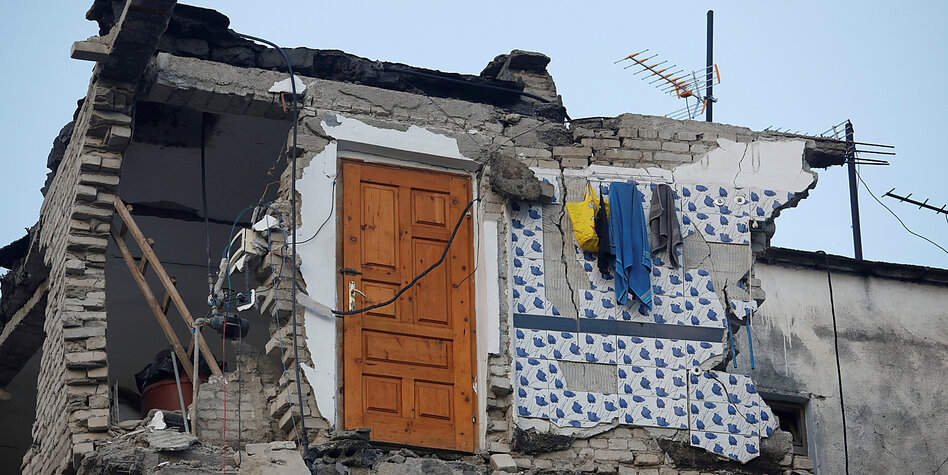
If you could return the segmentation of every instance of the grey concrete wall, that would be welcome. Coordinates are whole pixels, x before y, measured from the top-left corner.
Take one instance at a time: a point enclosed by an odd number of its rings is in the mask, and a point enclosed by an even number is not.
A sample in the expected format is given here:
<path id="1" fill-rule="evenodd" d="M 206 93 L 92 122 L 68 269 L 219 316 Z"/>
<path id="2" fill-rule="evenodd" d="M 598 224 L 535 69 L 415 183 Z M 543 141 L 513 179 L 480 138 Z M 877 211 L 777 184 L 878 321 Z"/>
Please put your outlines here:
<path id="1" fill-rule="evenodd" d="M 850 473 L 935 473 L 948 467 L 948 415 L 945 411 L 948 352 L 948 287 L 834 272 L 832 276 L 847 427 Z M 740 351 L 737 370 L 754 378 L 760 391 L 780 392 L 809 398 L 806 413 L 809 455 L 815 460 L 817 473 L 844 473 L 843 435 L 835 358 L 833 326 L 826 272 L 821 269 L 758 264 L 755 271 L 767 293 L 767 299 L 755 317 L 753 331 L 755 369 L 751 370 L 746 335 L 742 332 L 734 339 Z"/>

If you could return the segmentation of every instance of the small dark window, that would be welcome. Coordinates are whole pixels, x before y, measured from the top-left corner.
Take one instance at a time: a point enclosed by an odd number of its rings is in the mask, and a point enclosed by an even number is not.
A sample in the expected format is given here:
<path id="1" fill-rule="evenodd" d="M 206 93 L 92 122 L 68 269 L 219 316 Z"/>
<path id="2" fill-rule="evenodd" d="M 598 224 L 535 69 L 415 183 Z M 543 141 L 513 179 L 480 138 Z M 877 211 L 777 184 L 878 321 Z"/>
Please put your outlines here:
<path id="1" fill-rule="evenodd" d="M 793 453 L 799 455 L 807 455 L 807 447 L 805 417 L 805 404 L 784 401 L 766 400 L 765 401 L 779 421 L 779 425 L 781 430 L 788 432 L 792 435 Z"/>

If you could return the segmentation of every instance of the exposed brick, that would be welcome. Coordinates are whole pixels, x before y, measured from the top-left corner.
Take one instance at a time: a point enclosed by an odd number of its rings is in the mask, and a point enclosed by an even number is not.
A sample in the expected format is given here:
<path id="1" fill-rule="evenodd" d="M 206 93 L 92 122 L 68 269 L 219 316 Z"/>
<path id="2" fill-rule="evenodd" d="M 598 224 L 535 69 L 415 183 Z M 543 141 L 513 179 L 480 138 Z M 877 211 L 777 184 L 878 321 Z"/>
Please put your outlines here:
<path id="1" fill-rule="evenodd" d="M 662 142 L 655 140 L 626 139 L 625 139 L 623 139 L 622 144 L 624 148 L 640 150 L 660 150 L 661 148 Z"/>
<path id="2" fill-rule="evenodd" d="M 685 143 L 673 142 L 662 142 L 662 150 L 666 151 L 679 152 L 689 152 L 689 145 Z"/>
<path id="3" fill-rule="evenodd" d="M 654 161 L 671 162 L 688 163 L 692 162 L 692 157 L 690 154 L 686 154 L 662 151 L 663 152 L 654 152 L 653 157 Z"/>
<path id="4" fill-rule="evenodd" d="M 592 154 L 592 148 L 587 146 L 580 147 L 558 146 L 554 146 L 552 153 L 554 157 L 571 158 L 571 157 L 586 158 L 590 157 Z"/>
<path id="5" fill-rule="evenodd" d="M 97 336 L 105 336 L 105 326 L 89 326 L 87 327 L 67 328 L 63 330 L 63 338 L 67 340 L 77 340 Z"/>
<path id="6" fill-rule="evenodd" d="M 620 147 L 621 142 L 617 139 L 589 138 L 582 138 L 581 143 L 586 146 L 596 149 L 616 148 Z"/>

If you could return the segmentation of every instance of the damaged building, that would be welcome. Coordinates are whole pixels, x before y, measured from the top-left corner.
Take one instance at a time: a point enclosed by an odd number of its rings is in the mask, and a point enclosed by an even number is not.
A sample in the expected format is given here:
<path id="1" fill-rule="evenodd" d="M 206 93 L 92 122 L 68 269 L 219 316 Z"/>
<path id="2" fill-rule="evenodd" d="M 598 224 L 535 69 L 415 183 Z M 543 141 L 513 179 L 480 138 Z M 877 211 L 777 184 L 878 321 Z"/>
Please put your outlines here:
<path id="1" fill-rule="evenodd" d="M 818 170 L 846 163 L 845 144 L 836 140 L 634 114 L 591 118 L 569 118 L 542 54 L 517 50 L 493 58 L 479 75 L 448 73 L 303 47 L 282 50 L 232 30 L 222 13 L 165 0 L 95 1 L 86 18 L 99 23 L 99 36 L 74 43 L 71 57 L 96 63 L 87 94 L 53 144 L 39 220 L 24 237 L 0 249 L 3 277 L 0 304 L 0 410 L 4 472 L 36 473 L 459 473 L 499 471 L 531 473 L 862 473 L 942 470 L 948 422 L 942 407 L 948 338 L 943 309 L 948 307 L 948 271 L 770 247 L 780 211 L 800 204 L 817 184 Z M 580 244 L 568 204 L 625 199 L 611 188 L 626 190 L 646 216 L 660 195 L 681 244 L 652 254 L 646 281 L 650 302 L 625 296 L 627 278 Z"/>

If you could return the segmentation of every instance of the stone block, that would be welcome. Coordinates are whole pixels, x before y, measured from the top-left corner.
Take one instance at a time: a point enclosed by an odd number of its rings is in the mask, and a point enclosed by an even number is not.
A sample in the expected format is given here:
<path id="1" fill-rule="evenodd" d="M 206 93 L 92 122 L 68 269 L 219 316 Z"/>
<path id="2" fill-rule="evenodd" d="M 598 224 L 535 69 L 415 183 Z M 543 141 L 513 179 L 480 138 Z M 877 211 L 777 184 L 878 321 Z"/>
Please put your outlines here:
<path id="1" fill-rule="evenodd" d="M 491 376 L 489 382 L 490 391 L 497 396 L 505 396 L 512 393 L 512 385 L 509 378 L 502 376 Z"/>
<path id="2" fill-rule="evenodd" d="M 131 140 L 132 132 L 131 128 L 126 126 L 111 126 L 103 140 L 108 147 L 122 148 L 129 144 Z"/>
<path id="3" fill-rule="evenodd" d="M 497 441 L 491 441 L 489 445 L 489 451 L 493 453 L 510 453 L 511 450 L 509 444 Z"/>
<path id="4" fill-rule="evenodd" d="M 92 368 L 87 370 L 87 374 L 88 378 L 97 379 L 106 379 L 108 376 L 108 367 L 99 367 L 97 368 Z"/>
<path id="5" fill-rule="evenodd" d="M 516 462 L 510 454 L 506 453 L 497 453 L 490 456 L 490 467 L 492 471 L 508 472 L 516 473 L 518 468 Z"/>
<path id="6" fill-rule="evenodd" d="M 693 141 L 697 140 L 697 135 L 693 132 L 687 132 L 681 131 L 676 134 L 676 138 L 681 141 Z"/>
<path id="7" fill-rule="evenodd" d="M 638 160 L 643 158 L 643 152 L 636 150 L 617 149 L 613 150 L 606 150 L 604 155 L 606 159 L 611 161 L 620 160 Z"/>
<path id="8" fill-rule="evenodd" d="M 106 362 L 106 353 L 103 351 L 85 351 L 83 352 L 78 352 L 68 353 L 65 356 L 67 368 L 86 368 L 104 365 Z"/>
<path id="9" fill-rule="evenodd" d="M 690 148 L 687 143 L 673 142 L 662 142 L 662 150 L 666 151 L 677 152 L 688 152 Z"/>
<path id="10" fill-rule="evenodd" d="M 800 455 L 795 455 L 793 461 L 793 469 L 797 470 L 801 470 L 812 471 L 814 468 L 814 463 L 812 459 L 808 457 Z"/>
<path id="11" fill-rule="evenodd" d="M 603 438 L 594 438 L 589 440 L 589 447 L 595 448 L 599 448 L 603 449 L 608 448 L 609 443 L 607 439 Z"/>
<path id="12" fill-rule="evenodd" d="M 266 443 L 253 443 L 245 445 L 245 450 L 248 456 L 252 456 L 261 453 L 267 452 L 271 450 L 270 444 Z"/>
<path id="13" fill-rule="evenodd" d="M 609 438 L 608 441 L 608 448 L 611 450 L 628 450 L 628 444 L 625 439 L 617 438 Z"/>
<path id="14" fill-rule="evenodd" d="M 585 146 L 581 147 L 561 146 L 555 146 L 552 153 L 554 157 L 561 157 L 565 159 L 569 157 L 576 158 L 587 158 L 592 155 L 592 151 L 591 147 Z"/>
<path id="15" fill-rule="evenodd" d="M 632 463 L 636 458 L 633 453 L 626 450 L 619 450 L 601 449 L 595 451 L 595 456 L 597 460 L 605 460 Z"/>
<path id="16" fill-rule="evenodd" d="M 90 350 L 94 350 L 103 349 L 103 351 L 106 347 L 106 340 L 105 336 L 97 336 L 86 339 L 86 348 Z"/>
<path id="17" fill-rule="evenodd" d="M 98 417 L 90 417 L 87 421 L 87 425 L 90 431 L 100 432 L 108 429 L 109 425 L 108 416 L 100 416 Z"/>
<path id="18" fill-rule="evenodd" d="M 669 162 L 684 163 L 688 163 L 692 162 L 692 156 L 688 154 L 663 151 L 653 153 L 653 159 L 656 161 Z"/>
<path id="19" fill-rule="evenodd" d="M 638 129 L 638 137 L 645 139 L 655 139 L 659 137 L 658 131 L 654 129 Z"/>
<path id="20" fill-rule="evenodd" d="M 662 463 L 662 459 L 661 454 L 655 453 L 643 453 L 636 456 L 635 463 L 636 465 L 643 466 L 657 465 Z"/>
<path id="21" fill-rule="evenodd" d="M 105 326 L 83 326 L 85 327 L 67 328 L 63 330 L 63 338 L 68 341 L 71 340 L 75 340 L 98 336 L 105 336 L 106 328 Z"/>
<path id="22" fill-rule="evenodd" d="M 566 168 L 586 168 L 589 164 L 589 158 L 584 158 L 564 157 L 561 162 L 562 166 Z"/>
<path id="23" fill-rule="evenodd" d="M 273 450 L 295 450 L 297 447 L 296 442 L 292 441 L 275 441 L 269 443 L 270 449 Z"/>
<path id="24" fill-rule="evenodd" d="M 616 148 L 620 147 L 620 141 L 617 139 L 589 138 L 583 138 L 581 141 L 582 145 L 595 149 L 599 149 Z"/>
<path id="25" fill-rule="evenodd" d="M 622 144 L 623 147 L 628 149 L 647 150 L 661 150 L 662 142 L 655 140 L 626 139 L 623 139 Z"/>

